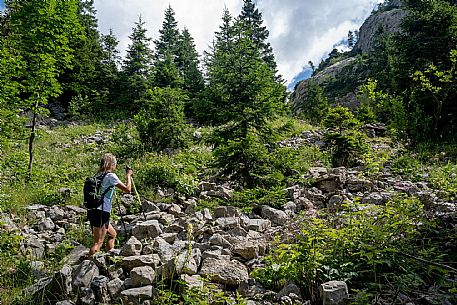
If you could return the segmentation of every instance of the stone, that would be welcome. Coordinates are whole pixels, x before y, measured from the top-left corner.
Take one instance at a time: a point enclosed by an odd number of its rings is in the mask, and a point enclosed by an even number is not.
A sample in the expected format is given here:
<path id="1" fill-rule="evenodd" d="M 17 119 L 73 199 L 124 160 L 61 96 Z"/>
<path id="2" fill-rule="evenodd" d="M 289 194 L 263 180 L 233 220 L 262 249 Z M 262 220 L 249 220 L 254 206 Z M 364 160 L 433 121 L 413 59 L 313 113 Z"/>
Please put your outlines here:
<path id="1" fill-rule="evenodd" d="M 154 240 L 153 247 L 158 253 L 160 258 L 163 262 L 166 262 L 172 259 L 174 259 L 175 256 L 177 251 L 174 250 L 171 245 L 162 238 L 160 237 L 159 237 Z"/>
<path id="2" fill-rule="evenodd" d="M 338 209 L 340 207 L 344 200 L 344 197 L 339 195 L 333 195 L 329 200 L 327 204 L 327 207 L 332 210 Z"/>
<path id="3" fill-rule="evenodd" d="M 287 222 L 289 218 L 285 212 L 280 210 L 278 210 L 268 206 L 262 206 L 261 211 L 261 215 L 263 218 L 271 220 L 271 222 L 277 225 L 283 225 Z"/>
<path id="4" fill-rule="evenodd" d="M 53 221 L 57 221 L 62 220 L 67 217 L 64 210 L 58 206 L 52 206 L 46 213 L 49 218 Z"/>
<path id="5" fill-rule="evenodd" d="M 154 203 L 150 201 L 146 200 L 143 200 L 142 203 L 142 211 L 146 212 L 144 213 L 153 212 L 160 212 L 160 208 Z"/>
<path id="6" fill-rule="evenodd" d="M 204 284 L 204 282 L 202 278 L 198 275 L 194 275 L 182 274 L 180 276 L 181 281 L 189 288 L 202 288 Z"/>
<path id="7" fill-rule="evenodd" d="M 312 178 L 317 179 L 322 177 L 326 175 L 327 173 L 327 169 L 324 167 L 312 167 L 308 169 L 308 173 Z"/>
<path id="8" fill-rule="evenodd" d="M 109 279 L 105 276 L 98 276 L 93 279 L 93 280 L 90 285 L 90 287 L 93 291 L 95 296 L 95 300 L 100 303 L 109 303 L 111 300 L 110 295 L 108 289 L 108 285 Z"/>
<path id="9" fill-rule="evenodd" d="M 115 278 L 107 283 L 107 286 L 108 292 L 112 299 L 116 299 L 119 295 L 122 290 L 123 286 L 123 282 L 121 279 L 117 278 Z"/>
<path id="10" fill-rule="evenodd" d="M 289 296 L 289 297 L 293 294 L 296 298 L 301 299 L 302 299 L 300 288 L 296 285 L 292 283 L 288 283 L 280 292 L 278 292 L 275 298 L 276 300 L 280 300 L 285 296 Z"/>
<path id="11" fill-rule="evenodd" d="M 232 244 L 225 239 L 222 235 L 218 234 L 215 234 L 210 237 L 209 242 L 210 244 L 220 246 L 226 248 L 231 248 L 232 246 Z"/>
<path id="12" fill-rule="evenodd" d="M 197 187 L 202 192 L 215 190 L 216 188 L 216 183 L 212 183 L 204 181 L 201 181 Z"/>
<path id="13" fill-rule="evenodd" d="M 217 218 L 215 222 L 215 224 L 224 230 L 228 230 L 236 228 L 240 226 L 240 218 L 234 217 L 225 217 L 221 218 Z"/>
<path id="14" fill-rule="evenodd" d="M 140 305 L 144 304 L 144 301 L 152 299 L 154 295 L 155 291 L 153 286 L 150 285 L 148 286 L 128 289 L 121 292 L 120 294 L 120 298 L 122 302 L 123 305 Z"/>
<path id="15" fill-rule="evenodd" d="M 80 287 L 79 292 L 79 301 L 78 303 L 82 305 L 95 305 L 96 300 L 95 295 L 92 289 L 87 287 Z"/>
<path id="16" fill-rule="evenodd" d="M 225 188 L 221 186 L 217 186 L 215 190 L 210 190 L 206 192 L 206 195 L 211 197 L 215 197 L 227 200 L 228 198 L 229 200 L 232 196 L 233 191 Z"/>
<path id="17" fill-rule="evenodd" d="M 80 287 L 89 287 L 92 280 L 99 275 L 99 270 L 95 263 L 93 261 L 89 260 L 84 260 L 76 269 L 73 274 L 72 282 L 73 288 L 74 291 L 78 291 Z"/>
<path id="18" fill-rule="evenodd" d="M 230 261 L 219 259 L 207 258 L 203 260 L 201 269 L 199 275 L 205 277 L 209 277 L 211 281 L 223 284 L 230 286 L 237 286 L 243 281 L 247 281 L 249 277 L 248 270 L 246 266 L 239 262 L 235 260 Z"/>
<path id="19" fill-rule="evenodd" d="M 249 219 L 245 226 L 248 230 L 251 230 L 259 232 L 263 232 L 271 227 L 271 221 L 267 219 Z"/>
<path id="20" fill-rule="evenodd" d="M 238 217 L 242 215 L 241 211 L 237 208 L 232 206 L 218 206 L 220 207 L 216 207 L 213 212 L 215 218 Z"/>
<path id="21" fill-rule="evenodd" d="M 0 216 L 0 232 L 3 230 L 7 230 L 5 231 L 10 232 L 19 231 L 19 229 L 12 219 L 8 214 L 5 214 L 1 213 Z"/>
<path id="22" fill-rule="evenodd" d="M 87 258 L 87 255 L 89 251 L 85 246 L 79 245 L 72 249 L 71 251 L 63 260 L 64 263 L 70 265 L 70 266 L 78 264 L 83 261 L 86 256 Z"/>
<path id="23" fill-rule="evenodd" d="M 265 250 L 265 246 L 260 246 L 259 242 L 251 241 L 248 240 L 243 242 L 235 244 L 235 245 L 232 251 L 235 254 L 239 255 L 246 260 L 251 260 L 257 258 L 261 254 L 259 253 L 264 254 Z"/>
<path id="24" fill-rule="evenodd" d="M 170 214 L 176 217 L 180 216 L 182 214 L 182 210 L 180 206 L 176 204 L 172 204 L 170 208 L 166 211 Z"/>
<path id="25" fill-rule="evenodd" d="M 141 267 L 137 267 L 132 269 L 130 273 L 131 283 L 132 283 L 132 287 L 138 287 L 150 285 L 154 283 L 156 278 L 156 276 L 155 272 L 153 268 L 149 266 L 143 266 Z"/>
<path id="26" fill-rule="evenodd" d="M 57 302 L 56 303 L 55 305 L 74 305 L 74 303 L 68 300 L 66 300 Z"/>
<path id="27" fill-rule="evenodd" d="M 343 187 L 343 181 L 342 181 L 340 176 L 336 175 L 331 175 L 318 179 L 315 183 L 316 187 L 320 190 L 327 193 L 334 193 L 338 190 L 341 190 Z"/>
<path id="28" fill-rule="evenodd" d="M 37 224 L 36 227 L 39 232 L 48 231 L 54 230 L 56 226 L 55 225 L 51 218 L 43 218 L 45 219 L 41 219 Z"/>
<path id="29" fill-rule="evenodd" d="M 347 284 L 343 281 L 330 281 L 325 283 L 321 284 L 320 288 L 320 292 L 323 304 L 324 305 L 344 305 L 349 298 L 348 289 Z"/>
<path id="30" fill-rule="evenodd" d="M 153 268 L 159 265 L 160 263 L 160 259 L 158 255 L 148 254 L 150 255 L 144 255 L 134 256 L 124 257 L 120 263 L 121 266 L 124 270 L 129 271 L 136 267 L 147 266 L 153 267 Z"/>
<path id="31" fill-rule="evenodd" d="M 131 236 L 130 238 L 124 245 L 121 249 L 120 254 L 122 256 L 137 256 L 141 254 L 142 249 L 143 245 L 142 244 L 135 236 Z"/>
<path id="32" fill-rule="evenodd" d="M 142 222 L 137 224 L 132 230 L 132 235 L 136 237 L 137 239 L 141 240 L 148 237 L 150 238 L 154 238 L 162 234 L 162 230 L 158 221 L 156 220 L 147 220 L 149 221 Z"/>

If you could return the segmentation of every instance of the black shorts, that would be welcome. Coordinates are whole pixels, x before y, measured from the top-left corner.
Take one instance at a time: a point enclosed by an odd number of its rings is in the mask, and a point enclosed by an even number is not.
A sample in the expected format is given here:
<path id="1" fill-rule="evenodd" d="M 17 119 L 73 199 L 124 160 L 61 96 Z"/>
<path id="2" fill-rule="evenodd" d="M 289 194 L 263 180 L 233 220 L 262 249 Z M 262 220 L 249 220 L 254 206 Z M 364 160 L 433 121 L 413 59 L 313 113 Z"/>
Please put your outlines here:
<path id="1" fill-rule="evenodd" d="M 89 221 L 92 227 L 94 227 L 101 228 L 103 225 L 108 229 L 110 217 L 110 213 L 96 209 L 92 209 L 87 211 L 87 218 Z"/>

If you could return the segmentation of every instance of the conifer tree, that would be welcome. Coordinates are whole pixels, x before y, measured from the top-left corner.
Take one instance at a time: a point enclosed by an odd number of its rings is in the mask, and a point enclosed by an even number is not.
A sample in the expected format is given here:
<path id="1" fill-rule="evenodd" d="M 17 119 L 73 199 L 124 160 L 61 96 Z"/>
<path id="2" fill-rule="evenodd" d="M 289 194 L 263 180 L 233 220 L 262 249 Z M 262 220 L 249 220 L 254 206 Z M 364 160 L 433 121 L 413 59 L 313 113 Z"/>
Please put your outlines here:
<path id="1" fill-rule="evenodd" d="M 223 107 L 224 100 L 222 94 L 219 88 L 223 83 L 223 80 L 226 70 L 230 64 L 228 57 L 232 50 L 235 36 L 232 21 L 233 18 L 227 8 L 224 8 L 221 25 L 218 32 L 215 33 L 215 39 L 209 51 L 205 52 L 204 63 L 206 71 L 206 75 L 205 76 L 207 85 L 202 99 L 201 99 L 193 103 L 193 111 L 197 117 L 201 122 L 215 124 L 220 124 L 222 118 L 220 118 L 221 114 L 219 108 Z"/>
<path id="2" fill-rule="evenodd" d="M 109 34 L 101 36 L 101 57 L 97 71 L 97 89 L 100 93 L 105 101 L 103 107 L 109 106 L 113 106 L 113 102 L 117 99 L 119 92 L 118 93 L 119 72 L 118 67 L 120 64 L 121 59 L 118 47 L 119 42 L 111 29 L 110 28 Z"/>
<path id="3" fill-rule="evenodd" d="M 222 44 L 225 48 L 219 48 L 216 40 L 212 66 L 208 67 L 209 81 L 208 85 L 210 92 L 215 93 L 219 127 L 216 130 L 215 144 L 216 148 L 215 153 L 218 164 L 223 168 L 226 174 L 238 177 L 245 183 L 250 186 L 254 185 L 258 176 L 263 174 L 258 171 L 269 163 L 265 144 L 272 144 L 272 131 L 269 125 L 268 121 L 281 111 L 282 103 L 284 96 L 284 87 L 276 81 L 274 73 L 263 59 L 262 55 L 252 39 L 244 20 L 238 19 L 230 29 L 230 40 L 228 44 Z"/>
<path id="4" fill-rule="evenodd" d="M 122 93 L 120 97 L 119 104 L 120 110 L 137 111 L 141 105 L 141 99 L 144 98 L 147 89 L 151 86 L 150 82 L 152 65 L 152 51 L 149 46 L 151 38 L 147 37 L 146 34 L 145 23 L 139 15 L 139 18 L 132 30 L 132 33 L 129 37 L 131 41 L 130 45 L 128 47 L 126 57 L 124 60 L 122 68 L 120 89 Z"/>
<path id="5" fill-rule="evenodd" d="M 239 20 L 243 21 L 243 31 L 249 38 L 252 42 L 254 47 L 257 48 L 260 53 L 262 58 L 267 64 L 270 68 L 276 75 L 277 71 L 277 67 L 274 56 L 272 48 L 270 44 L 267 40 L 269 35 L 269 32 L 263 24 L 262 14 L 259 11 L 252 0 L 243 0 L 244 4 L 243 5 L 242 10 L 239 16 Z M 281 76 L 277 76 L 277 81 L 282 82 Z"/>
<path id="6" fill-rule="evenodd" d="M 61 76 L 59 80 L 63 86 L 63 91 L 61 95 L 57 100 L 59 104 L 67 108 L 72 101 L 72 107 L 76 107 L 78 111 L 90 111 L 91 107 L 87 107 L 97 96 L 97 90 L 96 86 L 98 75 L 97 70 L 101 57 L 100 35 L 98 29 L 98 22 L 96 16 L 96 11 L 94 5 L 94 0 L 79 0 L 77 14 L 79 23 L 81 24 L 81 32 L 79 36 L 75 37 L 70 41 L 71 47 L 74 51 L 74 59 L 72 68 L 65 71 Z"/>
<path id="7" fill-rule="evenodd" d="M 189 94 L 189 98 L 193 98 L 203 90 L 204 84 L 202 73 L 199 69 L 199 63 L 198 54 L 195 48 L 194 40 L 193 39 L 187 28 L 185 28 L 179 37 L 178 46 L 178 50 L 177 63 L 181 78 L 183 82 L 182 85 L 182 89 L 186 90 Z"/>
<path id="8" fill-rule="evenodd" d="M 176 21 L 174 16 L 175 14 L 170 5 L 165 11 L 162 27 L 159 31 L 160 35 L 158 40 L 154 41 L 155 45 L 154 60 L 154 77 L 155 85 L 162 87 L 169 87 L 176 88 L 182 86 L 182 79 L 179 72 L 177 60 L 179 44 L 178 43 L 180 36 Z"/>

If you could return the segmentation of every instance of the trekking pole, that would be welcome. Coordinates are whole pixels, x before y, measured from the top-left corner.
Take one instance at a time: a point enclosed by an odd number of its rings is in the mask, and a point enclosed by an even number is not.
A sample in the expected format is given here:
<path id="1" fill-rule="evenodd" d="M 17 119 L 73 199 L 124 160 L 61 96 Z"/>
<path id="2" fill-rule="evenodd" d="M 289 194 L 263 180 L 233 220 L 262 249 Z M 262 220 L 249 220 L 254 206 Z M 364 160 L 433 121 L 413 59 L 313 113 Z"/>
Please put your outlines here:
<path id="1" fill-rule="evenodd" d="M 133 178 L 131 176 L 132 187 L 133 185 L 134 194 L 137 198 L 140 206 L 141 211 L 144 217 L 145 221 L 147 220 L 141 203 L 140 197 L 136 188 Z"/>
<path id="2" fill-rule="evenodd" d="M 124 230 L 126 236 L 128 236 L 128 235 L 125 223 L 123 220 L 122 216 L 122 212 L 120 204 L 119 200 L 120 201 L 119 197 L 115 195 L 115 200 L 118 206 L 120 220 L 123 226 Z"/>

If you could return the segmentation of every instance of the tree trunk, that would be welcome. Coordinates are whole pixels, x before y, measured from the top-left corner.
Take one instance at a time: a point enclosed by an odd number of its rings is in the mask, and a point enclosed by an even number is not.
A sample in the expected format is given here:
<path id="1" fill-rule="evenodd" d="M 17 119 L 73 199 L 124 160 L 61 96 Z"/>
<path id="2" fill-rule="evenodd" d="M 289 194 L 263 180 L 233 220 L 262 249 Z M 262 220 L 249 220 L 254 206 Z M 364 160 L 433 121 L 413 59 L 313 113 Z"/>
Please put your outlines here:
<path id="1" fill-rule="evenodd" d="M 35 109 L 33 111 L 32 123 L 31 127 L 31 131 L 29 139 L 29 145 L 28 149 L 29 155 L 29 159 L 27 175 L 27 181 L 31 181 L 31 175 L 33 160 L 33 144 L 36 134 L 36 110 L 38 107 L 38 101 L 35 105 Z"/>

